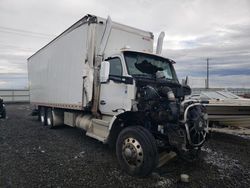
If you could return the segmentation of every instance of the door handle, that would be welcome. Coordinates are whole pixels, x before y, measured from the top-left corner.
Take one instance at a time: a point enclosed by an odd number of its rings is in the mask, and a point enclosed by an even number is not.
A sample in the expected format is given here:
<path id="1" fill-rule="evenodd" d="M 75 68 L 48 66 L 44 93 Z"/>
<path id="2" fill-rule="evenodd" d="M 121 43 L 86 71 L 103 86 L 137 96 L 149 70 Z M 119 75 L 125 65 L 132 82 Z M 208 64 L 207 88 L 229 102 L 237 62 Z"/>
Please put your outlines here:
<path id="1" fill-rule="evenodd" d="M 101 105 L 105 105 L 106 103 L 106 101 L 105 100 L 101 100 L 100 103 Z"/>

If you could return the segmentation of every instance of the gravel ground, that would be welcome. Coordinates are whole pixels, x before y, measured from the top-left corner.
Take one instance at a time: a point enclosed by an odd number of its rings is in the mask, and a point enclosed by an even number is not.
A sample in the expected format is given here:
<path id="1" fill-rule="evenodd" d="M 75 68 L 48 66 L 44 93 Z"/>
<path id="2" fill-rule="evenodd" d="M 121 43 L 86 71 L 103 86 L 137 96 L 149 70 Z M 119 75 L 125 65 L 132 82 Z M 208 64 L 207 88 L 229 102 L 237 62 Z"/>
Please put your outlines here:
<path id="1" fill-rule="evenodd" d="M 250 140 L 235 136 L 231 136 L 220 134 L 213 134 L 202 150 L 202 159 L 192 164 L 186 163 L 178 158 L 174 159 L 167 164 L 155 171 L 150 177 L 142 179 L 131 177 L 120 170 L 114 151 L 110 150 L 107 146 L 95 140 L 84 135 L 83 131 L 65 126 L 52 130 L 40 124 L 35 117 L 28 116 L 31 112 L 29 105 L 24 104 L 7 105 L 7 111 L 8 119 L 4 120 L 0 120 L 0 187 L 143 187 L 244 187 L 249 187 L 250 181 Z M 182 173 L 190 175 L 190 183 L 180 183 L 179 178 Z"/>

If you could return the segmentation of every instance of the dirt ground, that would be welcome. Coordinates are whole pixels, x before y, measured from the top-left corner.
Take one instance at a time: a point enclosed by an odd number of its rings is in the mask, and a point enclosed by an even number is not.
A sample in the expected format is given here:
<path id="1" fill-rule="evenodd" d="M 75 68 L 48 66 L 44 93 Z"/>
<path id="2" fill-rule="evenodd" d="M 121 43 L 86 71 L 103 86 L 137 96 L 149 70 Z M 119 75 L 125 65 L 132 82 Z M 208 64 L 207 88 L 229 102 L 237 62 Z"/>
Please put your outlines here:
<path id="1" fill-rule="evenodd" d="M 110 150 L 107 146 L 95 140 L 84 135 L 83 131 L 65 126 L 51 130 L 46 127 L 41 125 L 35 118 L 30 116 L 31 110 L 28 104 L 7 105 L 7 111 L 8 119 L 4 120 L 0 120 L 0 187 L 143 187 L 244 187 L 249 187 L 250 183 L 250 139 L 236 136 L 230 136 L 222 134 L 212 134 L 202 150 L 202 159 L 192 164 L 187 163 L 177 158 L 155 171 L 150 177 L 142 179 L 128 176 L 120 170 L 114 151 Z M 179 179 L 182 173 L 190 175 L 190 183 L 181 183 Z"/>

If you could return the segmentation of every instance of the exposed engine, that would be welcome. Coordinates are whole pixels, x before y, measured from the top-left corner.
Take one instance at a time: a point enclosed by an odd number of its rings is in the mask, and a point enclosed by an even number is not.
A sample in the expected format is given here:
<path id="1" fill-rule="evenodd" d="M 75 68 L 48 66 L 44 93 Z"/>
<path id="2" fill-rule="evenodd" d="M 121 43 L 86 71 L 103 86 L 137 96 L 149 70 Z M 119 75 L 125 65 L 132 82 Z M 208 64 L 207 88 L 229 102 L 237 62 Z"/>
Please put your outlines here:
<path id="1" fill-rule="evenodd" d="M 166 136 L 169 145 L 175 147 L 179 151 L 183 152 L 187 149 L 194 148 L 201 146 L 205 140 L 206 136 L 207 117 L 205 108 L 200 103 L 196 103 L 192 101 L 184 102 L 181 97 L 176 97 L 177 92 L 174 93 L 170 87 L 166 86 L 161 86 L 145 85 L 138 88 L 137 96 L 138 104 L 137 106 L 139 111 L 143 112 L 145 116 L 145 119 L 149 119 L 151 123 L 151 130 L 154 126 L 163 128 L 160 130 L 161 134 Z"/>
<path id="2" fill-rule="evenodd" d="M 174 94 L 170 88 L 166 86 L 156 88 L 152 86 L 147 85 L 139 89 L 138 94 L 139 103 L 138 104 L 138 110 L 141 111 L 145 111 L 148 116 L 155 122 L 158 124 L 163 124 L 169 122 L 174 122 L 178 121 L 179 117 L 179 105 L 176 100 Z"/>

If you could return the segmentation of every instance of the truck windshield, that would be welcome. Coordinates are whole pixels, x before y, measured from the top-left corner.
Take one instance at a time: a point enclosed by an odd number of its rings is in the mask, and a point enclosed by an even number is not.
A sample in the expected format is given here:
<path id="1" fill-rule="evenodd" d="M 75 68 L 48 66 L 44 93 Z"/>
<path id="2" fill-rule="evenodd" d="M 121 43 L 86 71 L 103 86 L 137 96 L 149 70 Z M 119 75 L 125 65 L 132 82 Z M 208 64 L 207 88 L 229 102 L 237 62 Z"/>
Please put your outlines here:
<path id="1" fill-rule="evenodd" d="M 144 53 L 126 51 L 124 54 L 125 59 L 128 71 L 129 74 L 133 76 L 147 76 L 151 77 L 157 73 L 157 72 L 161 72 L 164 78 L 168 79 L 169 80 L 177 81 L 176 75 L 172 66 L 171 60 L 170 60 L 160 57 L 148 54 L 144 54 Z"/>

